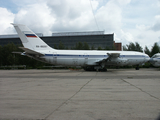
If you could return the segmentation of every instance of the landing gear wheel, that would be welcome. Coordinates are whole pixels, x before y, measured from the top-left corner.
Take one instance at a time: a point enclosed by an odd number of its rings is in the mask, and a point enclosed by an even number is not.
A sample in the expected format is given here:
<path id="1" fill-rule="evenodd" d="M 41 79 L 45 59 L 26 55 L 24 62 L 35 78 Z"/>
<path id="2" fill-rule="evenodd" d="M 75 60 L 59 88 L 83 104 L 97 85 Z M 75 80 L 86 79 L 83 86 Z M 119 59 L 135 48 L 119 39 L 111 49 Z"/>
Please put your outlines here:
<path id="1" fill-rule="evenodd" d="M 102 71 L 106 72 L 108 70 L 105 68 L 103 68 Z"/>
<path id="2" fill-rule="evenodd" d="M 98 69 L 98 71 L 105 72 L 108 70 L 105 68 L 101 68 L 103 69 Z"/>
<path id="3" fill-rule="evenodd" d="M 139 70 L 139 66 L 138 66 L 134 69 Z"/>
<path id="4" fill-rule="evenodd" d="M 94 71 L 96 70 L 92 67 L 84 67 L 83 69 L 86 71 Z"/>

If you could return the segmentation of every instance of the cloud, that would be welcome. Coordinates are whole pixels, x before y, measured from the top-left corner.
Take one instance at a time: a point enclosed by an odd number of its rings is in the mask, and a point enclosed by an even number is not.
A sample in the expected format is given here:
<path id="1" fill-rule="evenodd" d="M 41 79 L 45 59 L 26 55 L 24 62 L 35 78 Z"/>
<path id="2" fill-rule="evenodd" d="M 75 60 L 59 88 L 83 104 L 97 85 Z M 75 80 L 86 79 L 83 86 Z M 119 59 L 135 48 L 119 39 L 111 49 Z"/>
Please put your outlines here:
<path id="1" fill-rule="evenodd" d="M 160 15 L 156 15 L 150 23 L 151 24 L 145 25 L 144 24 L 136 25 L 136 28 L 138 30 L 133 32 L 136 40 L 140 42 L 144 48 L 145 45 L 149 47 L 150 49 L 151 47 L 155 42 L 159 41 L 160 33 Z"/>
<path id="2" fill-rule="evenodd" d="M 158 7 L 160 7 L 160 0 L 158 0 Z"/>
<path id="3" fill-rule="evenodd" d="M 51 14 L 49 7 L 44 4 L 31 4 L 33 5 L 29 5 L 19 10 L 19 11 L 15 16 L 14 23 L 24 24 L 28 26 L 32 29 L 36 31 L 37 32 L 42 32 L 46 34 L 49 34 L 50 33 L 50 29 L 52 25 L 53 23 L 54 25 L 55 20 L 54 16 L 51 15 L 50 12 Z"/>
<path id="4" fill-rule="evenodd" d="M 15 16 L 14 22 L 17 23 L 25 24 L 31 28 L 32 29 L 39 32 L 41 29 L 41 32 L 49 33 L 52 31 L 77 31 L 98 30 L 106 30 L 106 33 L 112 33 L 116 31 L 121 28 L 121 14 L 122 10 L 120 7 L 125 5 L 129 3 L 130 1 L 131 0 L 126 0 L 125 2 L 121 0 L 110 0 L 104 4 L 100 6 L 99 6 L 102 1 L 95 0 L 91 0 L 91 5 L 89 0 L 80 0 L 76 1 L 70 0 L 46 0 L 45 2 L 42 0 L 36 0 L 32 2 L 31 1 L 31 0 L 26 1 L 14 0 L 16 5 L 19 6 L 19 10 L 17 14 Z M 93 14 L 91 7 L 94 9 Z M 98 28 L 96 22 L 96 20 L 98 24 Z M 49 31 L 50 32 L 45 32 L 45 31 Z"/>
<path id="5" fill-rule="evenodd" d="M 0 34 L 2 34 L 13 33 L 13 29 L 10 23 L 14 23 L 13 22 L 15 15 L 11 12 L 5 8 L 1 8 L 0 6 L 0 12 L 1 10 L 0 14 L 1 18 L 0 16 L 0 27 L 1 25 Z"/>
<path id="6" fill-rule="evenodd" d="M 136 29 L 140 30 L 141 31 L 145 31 L 151 28 L 149 27 L 151 26 L 147 26 L 142 24 L 140 25 L 136 25 Z"/>
<path id="7" fill-rule="evenodd" d="M 58 0 L 54 1 L 50 0 L 47 3 L 47 4 L 51 10 L 52 11 L 52 15 L 56 16 L 56 20 L 55 24 L 53 24 L 52 30 L 55 31 L 81 31 L 82 29 L 85 30 L 93 30 L 94 16 L 93 18 L 92 10 L 90 4 L 90 2 L 85 0 L 80 0 L 76 1 L 70 0 Z M 98 1 L 92 1 L 92 5 L 93 9 L 96 9 L 98 5 Z M 78 1 L 78 5 L 77 3 Z"/>
<path id="8" fill-rule="evenodd" d="M 130 0 L 124 0 L 126 1 L 122 0 L 112 0 L 112 1 L 120 6 L 124 6 L 130 3 L 132 1 Z"/>
<path id="9" fill-rule="evenodd" d="M 97 10 L 96 17 L 99 24 L 100 29 L 105 29 L 107 33 L 108 32 L 111 31 L 115 31 L 115 30 L 120 28 L 121 26 L 121 12 L 122 12 L 121 8 L 112 1 L 109 1 L 108 3 Z"/>
<path id="10" fill-rule="evenodd" d="M 134 42 L 134 38 L 132 34 L 129 32 L 124 32 L 122 29 L 121 32 L 121 39 L 125 40 L 123 41 Z"/>
<path id="11" fill-rule="evenodd" d="M 151 27 L 150 29 L 156 32 L 159 31 L 160 31 L 160 15 L 156 15 L 158 16 L 155 16 L 155 22 Z"/>

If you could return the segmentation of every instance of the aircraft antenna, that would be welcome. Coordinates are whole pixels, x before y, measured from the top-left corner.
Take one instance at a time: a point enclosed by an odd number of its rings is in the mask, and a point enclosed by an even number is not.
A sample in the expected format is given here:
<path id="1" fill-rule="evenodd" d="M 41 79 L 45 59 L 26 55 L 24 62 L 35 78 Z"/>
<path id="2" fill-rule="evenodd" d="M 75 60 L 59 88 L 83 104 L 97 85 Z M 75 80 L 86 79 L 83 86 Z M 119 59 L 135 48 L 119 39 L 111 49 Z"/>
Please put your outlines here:
<path id="1" fill-rule="evenodd" d="M 99 31 L 99 27 L 94 13 L 93 7 L 91 1 L 92 0 L 88 0 L 90 1 L 90 4 L 92 11 L 95 22 L 98 29 Z"/>

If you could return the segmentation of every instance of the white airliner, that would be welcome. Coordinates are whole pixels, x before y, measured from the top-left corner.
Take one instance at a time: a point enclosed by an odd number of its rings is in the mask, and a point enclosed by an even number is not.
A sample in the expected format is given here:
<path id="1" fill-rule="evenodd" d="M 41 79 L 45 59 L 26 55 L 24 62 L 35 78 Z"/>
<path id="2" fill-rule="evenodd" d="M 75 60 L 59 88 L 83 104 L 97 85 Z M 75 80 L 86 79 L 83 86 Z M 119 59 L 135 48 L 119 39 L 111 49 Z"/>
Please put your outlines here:
<path id="1" fill-rule="evenodd" d="M 139 69 L 139 65 L 143 64 L 149 60 L 150 59 L 148 55 L 143 53 L 132 51 L 107 51 L 87 50 L 60 50 L 54 49 L 49 46 L 41 39 L 26 26 L 24 25 L 16 24 L 12 24 L 15 28 L 21 40 L 24 47 L 19 47 L 25 51 L 26 52 L 21 53 L 21 55 L 25 55 L 40 61 L 49 63 L 54 65 L 71 66 L 80 66 L 86 70 L 102 70 L 106 71 L 106 66 L 124 66 L 128 65 L 130 66 L 135 65 L 137 70 Z"/>
<path id="2" fill-rule="evenodd" d="M 156 67 L 160 67 L 160 53 L 156 53 L 158 54 L 153 55 L 150 60 L 149 60 L 152 65 Z"/>

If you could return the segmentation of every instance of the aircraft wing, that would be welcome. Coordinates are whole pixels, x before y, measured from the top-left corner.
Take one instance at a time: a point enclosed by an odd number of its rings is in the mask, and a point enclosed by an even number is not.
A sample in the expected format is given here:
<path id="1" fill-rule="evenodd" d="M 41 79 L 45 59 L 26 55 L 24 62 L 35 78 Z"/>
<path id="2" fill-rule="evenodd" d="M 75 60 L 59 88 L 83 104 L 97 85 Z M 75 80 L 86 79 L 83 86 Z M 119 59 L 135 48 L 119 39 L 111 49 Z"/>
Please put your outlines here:
<path id="1" fill-rule="evenodd" d="M 98 63 L 107 62 L 109 60 L 113 60 L 111 59 L 118 58 L 120 55 L 120 53 L 107 53 L 108 56 L 109 57 L 95 62 Z"/>
<path id="2" fill-rule="evenodd" d="M 43 56 L 44 56 L 44 54 L 37 52 L 27 48 L 22 47 L 18 47 L 23 50 L 24 50 L 26 54 L 38 55 Z"/>
<path id="3" fill-rule="evenodd" d="M 120 53 L 108 53 L 106 54 L 110 57 L 108 58 L 116 58 L 120 56 Z"/>

